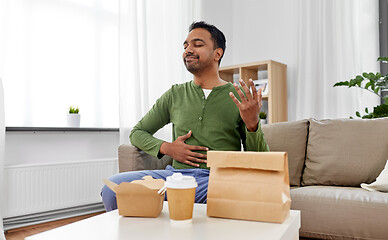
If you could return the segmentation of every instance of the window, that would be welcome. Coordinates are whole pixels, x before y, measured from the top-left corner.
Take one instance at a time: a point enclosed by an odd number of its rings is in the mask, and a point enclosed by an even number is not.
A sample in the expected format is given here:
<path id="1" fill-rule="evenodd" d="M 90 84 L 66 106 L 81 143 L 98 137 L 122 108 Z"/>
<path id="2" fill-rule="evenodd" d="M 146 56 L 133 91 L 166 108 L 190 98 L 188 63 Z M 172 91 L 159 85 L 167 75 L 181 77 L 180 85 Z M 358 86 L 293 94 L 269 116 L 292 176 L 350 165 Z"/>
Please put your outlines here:
<path id="1" fill-rule="evenodd" d="M 5 9 L 1 21 L 6 20 L 7 24 L 3 26 L 1 60 L 3 67 L 2 77 L 4 86 L 5 98 L 6 126 L 41 127 L 57 127 L 66 126 L 66 116 L 70 106 L 78 106 L 80 110 L 82 127 L 119 127 L 118 72 L 118 39 L 119 5 L 118 0 L 6 0 Z"/>

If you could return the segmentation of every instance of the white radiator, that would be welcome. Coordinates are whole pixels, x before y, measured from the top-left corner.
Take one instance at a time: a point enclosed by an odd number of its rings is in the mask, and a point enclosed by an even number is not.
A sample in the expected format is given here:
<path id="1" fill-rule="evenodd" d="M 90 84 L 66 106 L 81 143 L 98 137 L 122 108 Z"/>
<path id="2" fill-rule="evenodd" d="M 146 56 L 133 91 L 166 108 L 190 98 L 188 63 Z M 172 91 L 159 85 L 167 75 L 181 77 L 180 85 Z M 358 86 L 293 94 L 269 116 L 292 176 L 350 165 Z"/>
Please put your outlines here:
<path id="1" fill-rule="evenodd" d="M 6 166 L 4 171 L 5 175 L 5 207 L 3 216 L 4 218 L 42 212 L 71 207 L 97 203 L 101 202 L 100 192 L 103 185 L 103 179 L 109 177 L 118 172 L 117 159 L 103 159 L 97 160 L 67 163 L 38 165 L 32 165 Z"/>

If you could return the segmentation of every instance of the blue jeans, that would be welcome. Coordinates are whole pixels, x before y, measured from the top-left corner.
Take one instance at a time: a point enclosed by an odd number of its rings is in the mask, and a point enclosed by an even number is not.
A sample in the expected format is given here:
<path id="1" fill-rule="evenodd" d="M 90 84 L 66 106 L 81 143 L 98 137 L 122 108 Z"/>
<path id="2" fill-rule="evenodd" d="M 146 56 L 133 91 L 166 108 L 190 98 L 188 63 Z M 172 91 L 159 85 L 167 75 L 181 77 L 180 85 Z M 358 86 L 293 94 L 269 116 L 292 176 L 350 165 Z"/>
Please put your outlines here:
<path id="1" fill-rule="evenodd" d="M 119 185 L 122 182 L 130 182 L 134 180 L 139 180 L 143 177 L 149 175 L 156 179 L 161 179 L 166 180 L 166 178 L 174 173 L 180 172 L 184 175 L 192 176 L 196 179 L 198 186 L 196 189 L 195 202 L 198 203 L 206 203 L 207 199 L 207 190 L 208 186 L 209 170 L 205 169 L 174 169 L 172 166 L 168 165 L 165 170 L 149 170 L 139 171 L 125 172 L 117 174 L 109 178 L 109 180 Z M 117 209 L 116 194 L 105 185 L 102 189 L 101 194 L 103 203 L 107 212 Z"/>

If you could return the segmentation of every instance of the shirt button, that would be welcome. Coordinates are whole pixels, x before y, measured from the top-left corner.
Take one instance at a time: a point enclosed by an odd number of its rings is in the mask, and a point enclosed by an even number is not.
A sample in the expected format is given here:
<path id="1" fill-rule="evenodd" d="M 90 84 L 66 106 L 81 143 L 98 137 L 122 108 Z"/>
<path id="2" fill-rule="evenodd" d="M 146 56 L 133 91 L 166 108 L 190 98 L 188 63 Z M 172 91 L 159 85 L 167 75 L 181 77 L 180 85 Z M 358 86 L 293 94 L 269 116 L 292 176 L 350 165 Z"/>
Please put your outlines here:
<path id="1" fill-rule="evenodd" d="M 202 120 L 202 117 L 199 117 L 199 120 Z"/>

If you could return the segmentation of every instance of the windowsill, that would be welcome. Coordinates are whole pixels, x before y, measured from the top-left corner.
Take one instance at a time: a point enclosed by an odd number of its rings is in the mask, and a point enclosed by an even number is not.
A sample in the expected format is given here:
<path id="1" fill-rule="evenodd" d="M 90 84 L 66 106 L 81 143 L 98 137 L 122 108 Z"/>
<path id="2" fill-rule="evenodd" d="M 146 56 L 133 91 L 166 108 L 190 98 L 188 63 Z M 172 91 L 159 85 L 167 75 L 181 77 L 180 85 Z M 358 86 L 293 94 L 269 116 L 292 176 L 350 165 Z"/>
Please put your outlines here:
<path id="1" fill-rule="evenodd" d="M 12 131 L 15 132 L 22 132 L 20 131 L 27 132 L 119 132 L 119 128 L 98 128 L 78 127 L 6 127 L 6 131 L 8 132 Z"/>

